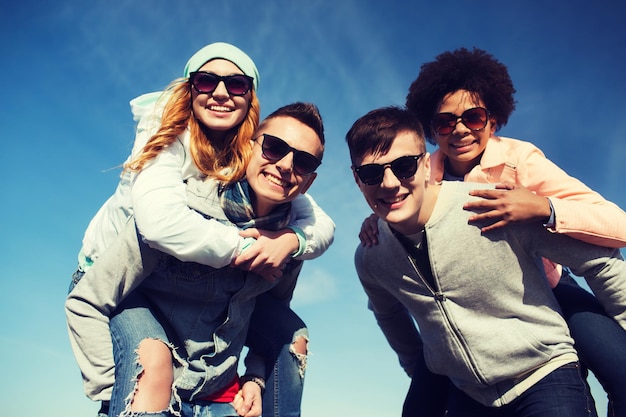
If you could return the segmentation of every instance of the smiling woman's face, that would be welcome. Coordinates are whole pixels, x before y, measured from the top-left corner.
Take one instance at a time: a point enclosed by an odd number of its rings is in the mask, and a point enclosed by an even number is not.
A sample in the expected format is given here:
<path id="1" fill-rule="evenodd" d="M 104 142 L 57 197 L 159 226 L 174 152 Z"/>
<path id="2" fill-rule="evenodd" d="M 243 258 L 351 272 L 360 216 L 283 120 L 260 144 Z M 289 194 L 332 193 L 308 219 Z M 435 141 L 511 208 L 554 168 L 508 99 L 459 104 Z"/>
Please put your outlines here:
<path id="1" fill-rule="evenodd" d="M 487 145 L 489 137 L 495 132 L 496 123 L 494 119 L 490 118 L 484 128 L 476 131 L 472 131 L 459 120 L 451 134 L 443 135 L 436 134 L 436 138 L 439 148 L 448 158 L 449 166 L 452 170 L 452 174 L 462 177 L 478 164 Z M 460 117 L 465 110 L 476 107 L 486 107 L 481 99 L 475 99 L 471 93 L 465 90 L 458 90 L 445 96 L 444 97 L 436 113 L 451 113 Z"/>
<path id="2" fill-rule="evenodd" d="M 199 93 L 193 88 L 191 89 L 192 93 L 192 108 L 195 116 L 201 124 L 215 135 L 224 134 L 240 125 L 246 117 L 250 102 L 251 96 L 250 91 L 243 96 L 234 96 L 229 94 L 223 82 L 220 82 L 216 88 L 212 93 Z M 214 59 L 204 64 L 199 70 L 222 76 L 240 74 L 244 74 L 233 62 L 223 59 Z"/>

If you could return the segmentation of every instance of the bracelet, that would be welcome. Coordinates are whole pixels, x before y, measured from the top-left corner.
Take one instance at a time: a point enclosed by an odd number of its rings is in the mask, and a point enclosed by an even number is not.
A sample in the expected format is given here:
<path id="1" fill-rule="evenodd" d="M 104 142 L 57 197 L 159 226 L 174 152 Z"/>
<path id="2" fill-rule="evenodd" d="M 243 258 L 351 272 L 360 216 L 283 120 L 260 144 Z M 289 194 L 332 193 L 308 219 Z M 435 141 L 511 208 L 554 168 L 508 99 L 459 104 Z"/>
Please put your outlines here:
<path id="1" fill-rule="evenodd" d="M 554 228 L 555 224 L 556 224 L 555 217 L 555 211 L 552 203 L 550 199 L 548 197 L 547 199 L 549 203 L 550 211 L 550 215 L 548 219 L 544 224 L 543 222 L 543 226 L 547 228 Z"/>
<path id="2" fill-rule="evenodd" d="M 245 383 L 249 382 L 253 382 L 258 385 L 261 389 L 262 393 L 265 389 L 265 382 L 263 378 L 257 376 L 251 375 L 245 375 L 240 378 L 240 380 L 242 387 Z"/>
<path id="3" fill-rule="evenodd" d="M 306 248 L 307 241 L 306 240 L 306 236 L 303 231 L 299 227 L 293 226 L 287 226 L 287 228 L 292 230 L 295 234 L 298 240 L 299 246 L 298 250 L 290 256 L 294 258 L 297 257 L 301 255 L 305 252 Z"/>

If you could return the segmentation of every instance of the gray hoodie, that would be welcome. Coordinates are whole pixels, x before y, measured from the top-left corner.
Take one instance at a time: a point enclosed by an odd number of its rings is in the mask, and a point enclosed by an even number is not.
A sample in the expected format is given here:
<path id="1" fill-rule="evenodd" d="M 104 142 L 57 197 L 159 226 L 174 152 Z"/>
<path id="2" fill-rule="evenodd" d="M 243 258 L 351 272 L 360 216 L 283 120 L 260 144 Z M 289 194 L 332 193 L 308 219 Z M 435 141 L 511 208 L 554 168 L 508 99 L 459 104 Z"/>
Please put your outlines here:
<path id="1" fill-rule="evenodd" d="M 425 226 L 428 252 L 434 285 L 424 279 L 424 265 L 417 265 L 385 222 L 379 221 L 379 244 L 372 247 L 359 246 L 355 255 L 356 269 L 378 323 L 409 376 L 415 366 L 415 356 L 423 353 L 431 371 L 448 376 L 456 386 L 484 405 L 499 406 L 509 403 L 544 376 L 566 363 L 578 360 L 566 323 L 559 312 L 559 307 L 545 278 L 540 255 L 571 268 L 576 275 L 584 277 L 609 315 L 615 318 L 622 328 L 626 328 L 626 264 L 618 250 L 595 246 L 547 231 L 541 224 L 514 224 L 481 235 L 480 226 L 468 224 L 468 218 L 472 213 L 462 209 L 463 203 L 472 199 L 468 194 L 471 189 L 494 188 L 490 185 L 459 182 L 444 182 L 432 214 Z"/>

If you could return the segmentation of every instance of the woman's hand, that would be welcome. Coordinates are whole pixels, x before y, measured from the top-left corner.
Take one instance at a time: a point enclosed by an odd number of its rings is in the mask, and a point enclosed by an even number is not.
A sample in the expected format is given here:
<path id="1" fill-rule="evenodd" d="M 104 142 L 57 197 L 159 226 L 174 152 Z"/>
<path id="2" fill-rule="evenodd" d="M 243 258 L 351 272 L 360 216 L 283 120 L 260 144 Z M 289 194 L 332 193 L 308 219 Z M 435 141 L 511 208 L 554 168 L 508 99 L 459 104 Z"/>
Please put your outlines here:
<path id="1" fill-rule="evenodd" d="M 361 230 L 359 233 L 359 237 L 363 245 L 367 247 L 371 247 L 379 243 L 377 238 L 378 232 L 377 222 L 378 218 L 375 214 L 372 214 L 364 220 L 362 224 Z"/>
<path id="2" fill-rule="evenodd" d="M 235 258 L 231 264 L 231 266 L 256 273 L 272 283 L 283 275 L 283 270 L 288 262 L 291 260 L 291 255 L 297 251 L 299 247 L 299 242 L 295 233 L 290 229 L 284 229 L 277 231 L 270 231 L 251 228 L 240 232 L 241 237 L 253 237 L 257 241 Z"/>
<path id="3" fill-rule="evenodd" d="M 483 198 L 482 200 L 465 203 L 464 209 L 477 212 L 468 219 L 470 223 L 484 222 L 488 225 L 481 228 L 482 233 L 516 222 L 540 221 L 544 223 L 549 219 L 551 213 L 549 201 L 546 197 L 539 196 L 524 187 L 509 183 L 496 184 L 496 190 L 471 190 L 470 195 Z"/>
<path id="4" fill-rule="evenodd" d="M 254 382 L 248 381 L 243 385 L 241 390 L 236 395 L 232 403 L 233 406 L 238 414 L 243 417 L 257 417 L 261 415 L 262 409 L 262 398 L 260 386 Z"/>

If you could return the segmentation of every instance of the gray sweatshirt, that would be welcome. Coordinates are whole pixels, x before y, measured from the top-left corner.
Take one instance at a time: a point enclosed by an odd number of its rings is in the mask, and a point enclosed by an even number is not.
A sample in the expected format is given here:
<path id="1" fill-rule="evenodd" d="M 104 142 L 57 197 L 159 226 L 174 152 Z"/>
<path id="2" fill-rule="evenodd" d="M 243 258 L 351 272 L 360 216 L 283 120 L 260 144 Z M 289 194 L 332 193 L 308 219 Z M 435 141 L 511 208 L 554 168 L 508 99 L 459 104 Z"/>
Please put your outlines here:
<path id="1" fill-rule="evenodd" d="M 569 331 L 543 272 L 540 255 L 571 268 L 576 275 L 584 277 L 609 315 L 615 318 L 622 328 L 626 328 L 626 264 L 618 250 L 594 246 L 562 235 L 551 233 L 539 224 L 516 224 L 482 234 L 479 226 L 468 224 L 468 218 L 472 213 L 462 209 L 463 203 L 474 198 L 467 195 L 471 189 L 494 188 L 490 185 L 458 182 L 444 182 L 432 214 L 425 227 L 429 260 L 433 278 L 431 284 L 424 277 L 424 265 L 417 265 L 385 222 L 379 221 L 379 244 L 372 247 L 359 246 L 355 255 L 356 269 L 378 323 L 405 370 L 410 375 L 415 365 L 415 356 L 423 353 L 431 371 L 448 376 L 456 386 L 481 403 L 490 406 L 500 406 L 510 402 L 542 377 L 564 364 L 578 360 Z"/>

